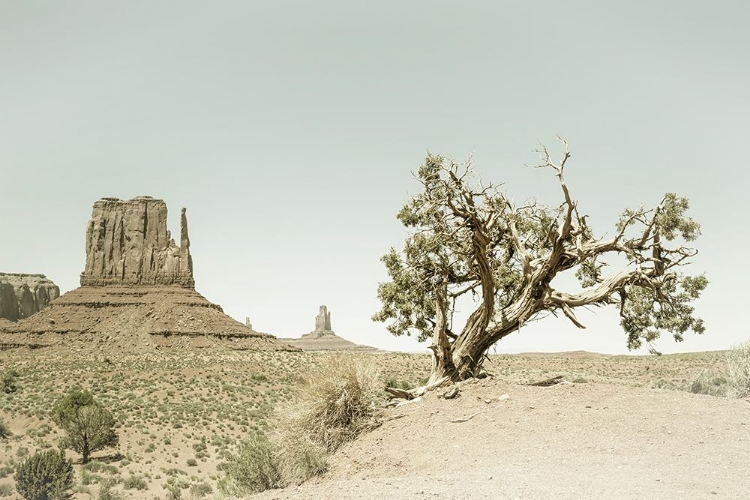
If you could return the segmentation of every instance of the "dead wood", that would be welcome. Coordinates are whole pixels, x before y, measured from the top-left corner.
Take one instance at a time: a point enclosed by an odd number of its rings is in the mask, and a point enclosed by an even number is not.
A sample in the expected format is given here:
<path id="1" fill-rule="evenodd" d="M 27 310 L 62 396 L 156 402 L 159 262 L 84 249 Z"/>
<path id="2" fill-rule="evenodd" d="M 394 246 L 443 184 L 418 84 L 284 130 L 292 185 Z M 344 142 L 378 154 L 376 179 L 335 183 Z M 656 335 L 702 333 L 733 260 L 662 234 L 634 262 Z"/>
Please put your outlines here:
<path id="1" fill-rule="evenodd" d="M 389 399 L 401 399 L 410 400 L 416 397 L 415 394 L 409 391 L 390 387 L 386 387 L 385 390 L 389 395 Z"/>
<path id="2" fill-rule="evenodd" d="M 559 375 L 557 376 L 533 383 L 525 384 L 531 386 L 536 386 L 545 387 L 552 386 L 563 382 L 564 375 Z"/>
<path id="3" fill-rule="evenodd" d="M 459 418 L 451 420 L 449 421 L 452 423 L 461 423 L 466 422 L 470 420 L 476 416 L 482 413 L 483 413 L 483 411 L 479 411 L 467 417 Z"/>

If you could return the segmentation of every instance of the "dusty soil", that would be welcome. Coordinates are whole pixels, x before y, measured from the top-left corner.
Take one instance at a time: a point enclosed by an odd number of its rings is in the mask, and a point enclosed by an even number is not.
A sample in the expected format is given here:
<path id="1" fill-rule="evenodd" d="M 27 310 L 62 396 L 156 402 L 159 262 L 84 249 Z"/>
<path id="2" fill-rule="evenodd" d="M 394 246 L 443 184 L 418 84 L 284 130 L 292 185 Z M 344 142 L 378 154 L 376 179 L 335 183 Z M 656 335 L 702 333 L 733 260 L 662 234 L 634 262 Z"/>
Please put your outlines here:
<path id="1" fill-rule="evenodd" d="M 564 384 L 551 387 L 534 387 L 493 380 L 462 384 L 460 397 L 446 401 L 433 392 L 421 400 L 385 412 L 383 426 L 342 448 L 335 456 L 328 474 L 298 487 L 266 492 L 251 498 L 264 499 L 412 499 L 417 498 L 464 499 L 620 499 L 749 498 L 750 482 L 750 401 L 698 395 L 691 393 L 593 383 Z"/>

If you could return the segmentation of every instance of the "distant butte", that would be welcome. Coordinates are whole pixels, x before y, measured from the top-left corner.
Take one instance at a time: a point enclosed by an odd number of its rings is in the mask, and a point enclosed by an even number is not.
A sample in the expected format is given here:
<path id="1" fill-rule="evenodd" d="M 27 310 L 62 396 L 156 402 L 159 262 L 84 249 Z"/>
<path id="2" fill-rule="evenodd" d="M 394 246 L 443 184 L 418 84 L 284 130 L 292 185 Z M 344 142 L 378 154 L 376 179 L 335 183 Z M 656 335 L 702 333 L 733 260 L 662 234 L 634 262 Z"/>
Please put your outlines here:
<path id="1" fill-rule="evenodd" d="M 0 318 L 10 322 L 15 322 L 33 315 L 46 307 L 60 295 L 59 287 L 44 275 L 40 274 L 0 273 Z"/>
<path id="2" fill-rule="evenodd" d="M 372 347 L 357 344 L 338 336 L 333 332 L 331 324 L 331 314 L 326 305 L 321 305 L 318 314 L 315 319 L 315 328 L 312 332 L 302 335 L 301 338 L 282 338 L 278 339 L 289 345 L 307 351 L 330 351 L 347 350 L 370 351 L 377 351 L 377 349 Z"/>
<path id="3" fill-rule="evenodd" d="M 166 226 L 167 208 L 163 200 L 143 196 L 128 200 L 105 198 L 96 201 L 86 229 L 86 266 L 80 277 L 81 286 L 63 295 L 39 312 L 16 323 L 0 322 L 0 348 L 53 346 L 100 349 L 147 350 L 158 348 L 179 348 L 224 347 L 255 350 L 296 350 L 268 334 L 257 332 L 226 315 L 219 305 L 211 303 L 194 289 L 195 284 L 185 208 L 181 213 L 180 247 L 176 244 Z"/>

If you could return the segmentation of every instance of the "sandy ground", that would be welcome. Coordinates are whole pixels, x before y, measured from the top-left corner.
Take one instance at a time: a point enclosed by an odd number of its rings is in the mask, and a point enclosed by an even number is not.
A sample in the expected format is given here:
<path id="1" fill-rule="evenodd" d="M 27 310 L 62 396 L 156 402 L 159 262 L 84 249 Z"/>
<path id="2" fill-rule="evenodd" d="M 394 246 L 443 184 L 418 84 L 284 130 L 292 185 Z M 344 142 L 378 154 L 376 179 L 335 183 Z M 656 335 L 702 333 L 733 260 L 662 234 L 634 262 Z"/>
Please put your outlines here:
<path id="1" fill-rule="evenodd" d="M 264 492 L 252 499 L 413 499 L 417 498 L 462 499 L 698 499 L 707 498 L 750 499 L 750 401 L 663 390 L 590 383 L 535 387 L 484 380 L 462 384 L 460 397 L 446 401 L 434 393 L 402 407 L 387 410 L 381 427 L 342 448 L 334 458 L 329 473 L 302 486 Z"/>

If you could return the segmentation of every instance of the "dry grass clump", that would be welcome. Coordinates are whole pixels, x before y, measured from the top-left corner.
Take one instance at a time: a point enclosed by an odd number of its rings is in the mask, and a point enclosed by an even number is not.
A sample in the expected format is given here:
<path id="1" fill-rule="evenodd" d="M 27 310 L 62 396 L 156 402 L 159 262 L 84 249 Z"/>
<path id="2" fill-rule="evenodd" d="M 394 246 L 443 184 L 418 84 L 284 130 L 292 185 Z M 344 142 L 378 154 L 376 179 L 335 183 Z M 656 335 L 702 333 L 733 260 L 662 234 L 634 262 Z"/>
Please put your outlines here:
<path id="1" fill-rule="evenodd" d="M 282 405 L 279 409 L 280 422 L 278 428 L 281 434 L 288 436 L 304 434 L 314 443 L 323 447 L 329 452 L 333 452 L 343 443 L 349 441 L 371 426 L 380 391 L 379 371 L 372 358 L 348 355 L 334 355 L 318 367 L 312 370 L 301 386 L 296 396 L 290 403 Z"/>
<path id="2" fill-rule="evenodd" d="M 305 378 L 296 395 L 290 402 L 280 405 L 277 411 L 279 419 L 273 439 L 277 446 L 280 469 L 287 483 L 299 483 L 312 476 L 323 472 L 327 467 L 327 455 L 334 452 L 338 447 L 374 425 L 375 415 L 381 387 L 379 368 L 372 357 L 335 354 L 311 371 Z"/>
<path id="3" fill-rule="evenodd" d="M 729 380 L 732 395 L 739 398 L 750 396 L 750 340 L 733 347 L 727 354 L 727 360 L 729 376 Z"/>

